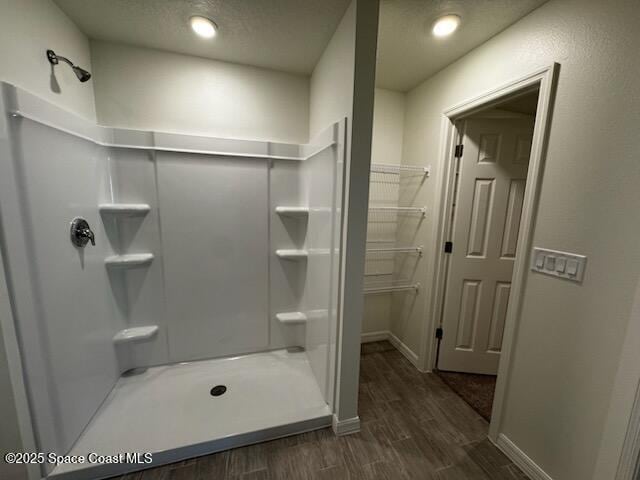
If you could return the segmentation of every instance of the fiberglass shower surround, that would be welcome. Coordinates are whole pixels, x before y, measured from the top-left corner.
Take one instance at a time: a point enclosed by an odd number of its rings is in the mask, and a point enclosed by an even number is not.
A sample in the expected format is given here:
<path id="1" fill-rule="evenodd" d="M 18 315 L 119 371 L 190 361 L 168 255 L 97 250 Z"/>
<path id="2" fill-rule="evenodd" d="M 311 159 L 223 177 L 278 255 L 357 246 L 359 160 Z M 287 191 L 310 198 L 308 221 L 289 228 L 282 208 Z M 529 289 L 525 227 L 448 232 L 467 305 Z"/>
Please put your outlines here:
<path id="1" fill-rule="evenodd" d="M 331 126 L 306 146 L 115 129 L 97 126 L 10 85 L 2 84 L 0 202 L 5 261 L 38 450 L 63 454 L 93 451 L 108 454 L 131 450 L 154 452 L 154 463 L 163 463 L 248 443 L 329 425 L 333 411 L 341 190 L 345 131 L 344 121 Z M 149 465 L 59 466 L 45 473 L 71 478 L 98 478 Z M 69 236 L 70 222 L 78 216 L 86 220 L 95 238 L 95 246 L 74 247 Z M 215 386 L 227 387 L 224 395 L 213 397 Z"/>

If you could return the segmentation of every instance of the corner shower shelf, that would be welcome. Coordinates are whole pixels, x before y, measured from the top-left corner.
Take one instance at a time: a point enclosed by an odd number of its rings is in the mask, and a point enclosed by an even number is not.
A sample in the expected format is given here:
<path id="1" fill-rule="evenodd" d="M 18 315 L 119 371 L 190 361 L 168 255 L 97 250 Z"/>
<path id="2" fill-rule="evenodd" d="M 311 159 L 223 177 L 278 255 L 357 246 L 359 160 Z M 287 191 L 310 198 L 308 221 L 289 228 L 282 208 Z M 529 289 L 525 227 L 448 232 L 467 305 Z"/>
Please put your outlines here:
<path id="1" fill-rule="evenodd" d="M 119 331 L 113 338 L 113 342 L 117 344 L 123 343 L 136 342 L 142 341 L 150 339 L 156 335 L 158 331 L 158 325 L 151 325 L 147 326 L 129 328 Z"/>
<path id="2" fill-rule="evenodd" d="M 309 207 L 301 207 L 281 206 L 277 206 L 275 209 L 276 213 L 282 216 L 286 216 L 299 218 L 308 216 L 309 211 Z"/>
<path id="3" fill-rule="evenodd" d="M 276 313 L 276 317 L 278 321 L 284 324 L 299 324 L 306 323 L 308 317 L 304 313 L 300 312 L 285 312 L 281 313 Z"/>
<path id="4" fill-rule="evenodd" d="M 370 207 L 368 212 L 387 212 L 410 213 L 418 213 L 424 216 L 426 215 L 426 207 Z"/>
<path id="5" fill-rule="evenodd" d="M 411 172 L 418 173 L 424 176 L 430 176 L 430 167 L 424 167 L 408 165 L 387 164 L 377 163 L 371 163 L 371 171 L 378 173 L 399 174 L 402 172 Z"/>
<path id="6" fill-rule="evenodd" d="M 280 258 L 290 260 L 299 260 L 306 259 L 309 253 L 305 250 L 293 249 L 279 249 L 274 253 Z"/>
<path id="7" fill-rule="evenodd" d="M 105 258 L 105 265 L 108 267 L 117 267 L 115 268 L 124 267 L 134 267 L 139 266 L 146 265 L 152 262 L 154 258 L 154 255 L 150 253 L 139 253 L 141 254 L 136 254 L 116 255 Z"/>
<path id="8" fill-rule="evenodd" d="M 405 291 L 413 291 L 418 294 L 421 286 L 419 282 L 411 285 L 403 285 L 380 287 L 373 287 L 364 289 L 364 294 L 376 294 L 396 292 Z"/>
<path id="9" fill-rule="evenodd" d="M 144 215 L 150 211 L 150 205 L 146 204 L 129 204 L 121 203 L 123 204 L 113 203 L 99 204 L 99 211 L 102 213 L 123 215 L 124 216 L 131 216 Z"/>

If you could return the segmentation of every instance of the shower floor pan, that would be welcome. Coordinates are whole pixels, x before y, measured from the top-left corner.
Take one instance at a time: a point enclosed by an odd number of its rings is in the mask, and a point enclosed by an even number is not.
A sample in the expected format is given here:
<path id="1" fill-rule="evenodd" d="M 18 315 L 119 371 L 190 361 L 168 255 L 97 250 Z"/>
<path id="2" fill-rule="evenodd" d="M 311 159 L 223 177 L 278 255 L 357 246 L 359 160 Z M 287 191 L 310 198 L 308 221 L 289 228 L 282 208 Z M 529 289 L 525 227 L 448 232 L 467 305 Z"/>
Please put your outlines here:
<path id="1" fill-rule="evenodd" d="M 236 447 L 328 426 L 331 422 L 331 413 L 316 382 L 305 353 L 280 350 L 228 358 L 191 362 L 150 368 L 139 374 L 121 377 L 68 455 L 112 455 L 129 452 L 149 452 L 153 454 L 152 464 L 59 464 L 50 475 L 57 479 L 98 479 Z M 211 390 L 218 385 L 226 386 L 226 391 L 217 397 L 212 395 L 224 389 Z"/>

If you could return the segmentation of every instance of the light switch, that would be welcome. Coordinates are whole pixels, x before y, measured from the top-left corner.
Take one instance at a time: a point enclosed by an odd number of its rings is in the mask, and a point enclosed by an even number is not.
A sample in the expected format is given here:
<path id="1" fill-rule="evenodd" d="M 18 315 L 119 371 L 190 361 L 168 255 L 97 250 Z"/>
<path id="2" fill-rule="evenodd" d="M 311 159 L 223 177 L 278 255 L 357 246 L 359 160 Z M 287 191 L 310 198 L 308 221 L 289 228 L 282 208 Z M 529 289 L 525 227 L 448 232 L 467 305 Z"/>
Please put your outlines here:
<path id="1" fill-rule="evenodd" d="M 556 257 L 551 255 L 547 255 L 545 261 L 545 269 L 547 270 L 551 270 L 551 271 L 555 270 L 556 261 Z"/>
<path id="2" fill-rule="evenodd" d="M 577 282 L 581 282 L 583 278 L 587 260 L 586 256 L 565 252 L 546 249 L 535 247 L 533 250 L 531 260 L 531 269 L 542 274 L 558 277 Z"/>
<path id="3" fill-rule="evenodd" d="M 574 276 L 577 274 L 578 268 L 578 261 L 574 259 L 569 259 L 567 262 L 567 274 Z"/>

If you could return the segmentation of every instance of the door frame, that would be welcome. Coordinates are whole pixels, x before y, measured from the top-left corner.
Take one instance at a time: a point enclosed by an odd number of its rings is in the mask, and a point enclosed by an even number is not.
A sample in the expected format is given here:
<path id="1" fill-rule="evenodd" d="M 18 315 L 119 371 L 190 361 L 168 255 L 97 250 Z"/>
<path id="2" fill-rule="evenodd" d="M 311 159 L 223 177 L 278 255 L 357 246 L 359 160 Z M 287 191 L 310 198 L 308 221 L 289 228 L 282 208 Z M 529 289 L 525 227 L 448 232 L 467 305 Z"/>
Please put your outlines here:
<path id="1" fill-rule="evenodd" d="M 532 144 L 518 239 L 518 247 L 514 263 L 513 279 L 506 317 L 489 433 L 489 437 L 493 442 L 497 442 L 501 424 L 504 402 L 511 369 L 513 345 L 516 336 L 529 263 L 529 253 L 531 249 L 535 218 L 539 199 L 543 168 L 546 155 L 552 112 L 560 64 L 553 63 L 444 110 L 441 121 L 441 137 L 438 158 L 443 168 L 439 169 L 435 184 L 436 190 L 432 236 L 434 243 L 433 268 L 429 278 L 431 287 L 430 296 L 432 300 L 423 328 L 419 367 L 426 372 L 432 370 L 436 360 L 435 335 L 443 309 L 448 258 L 441 247 L 449 236 L 455 176 L 455 162 L 450 161 L 453 157 L 459 138 L 455 123 L 473 114 L 511 98 L 537 90 L 539 92 Z"/>

